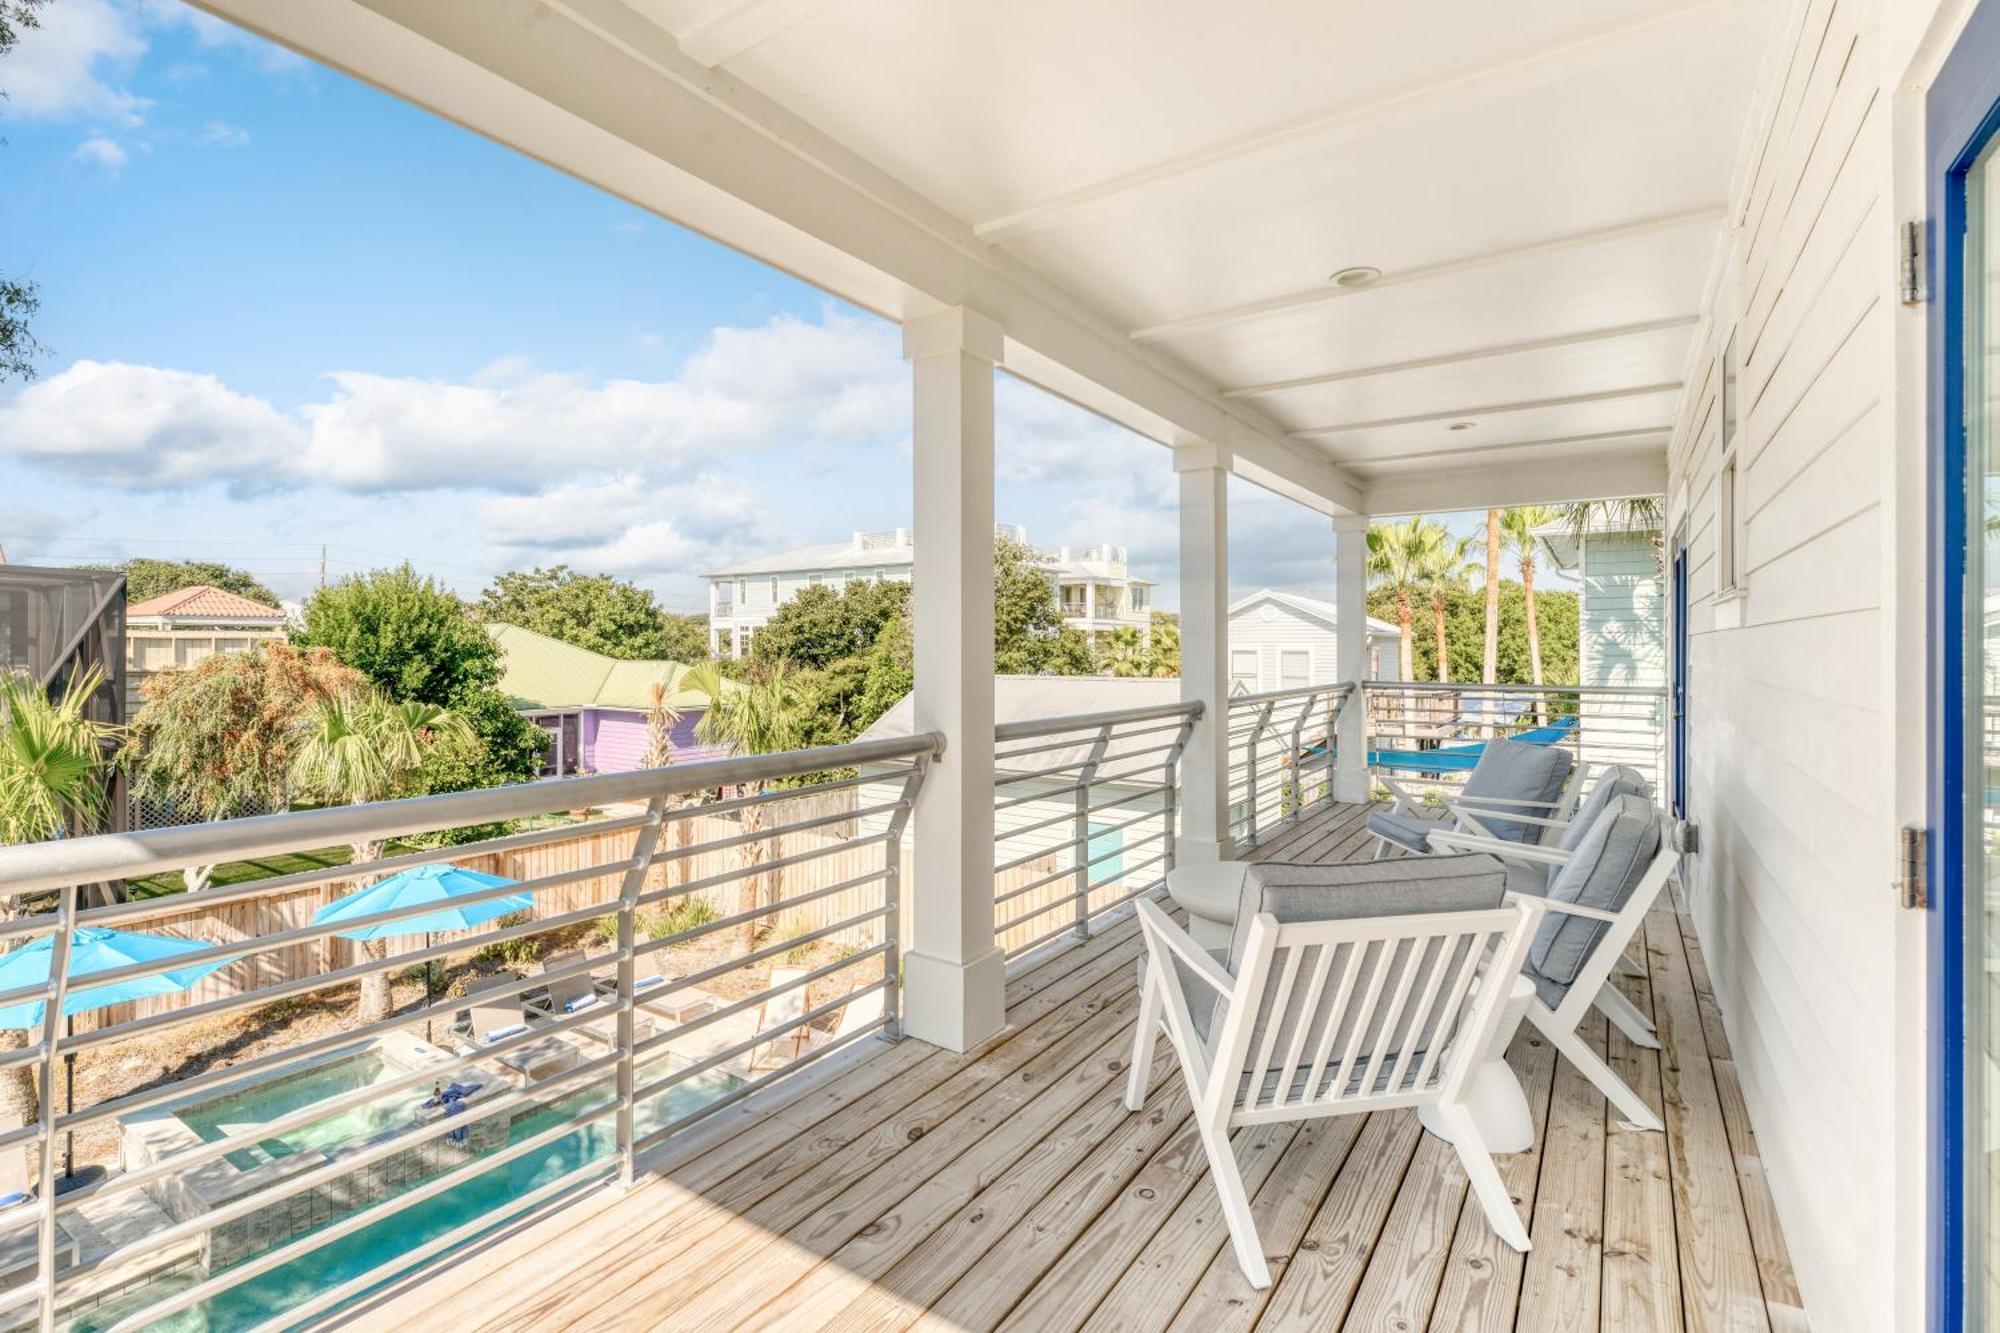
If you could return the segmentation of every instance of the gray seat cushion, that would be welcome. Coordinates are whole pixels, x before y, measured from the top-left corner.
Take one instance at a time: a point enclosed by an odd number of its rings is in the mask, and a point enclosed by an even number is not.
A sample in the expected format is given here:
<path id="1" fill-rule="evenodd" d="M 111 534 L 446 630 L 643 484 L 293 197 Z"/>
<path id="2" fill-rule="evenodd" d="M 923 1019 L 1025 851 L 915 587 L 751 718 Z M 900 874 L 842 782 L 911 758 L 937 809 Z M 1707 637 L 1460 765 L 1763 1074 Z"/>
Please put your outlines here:
<path id="1" fill-rule="evenodd" d="M 1547 896 L 1551 866 L 1543 863 L 1511 863 L 1506 864 L 1507 888 L 1509 892 L 1525 894 L 1537 897 Z"/>
<path id="2" fill-rule="evenodd" d="M 1657 808 L 1644 797 L 1628 794 L 1613 796 L 1603 814 L 1590 826 L 1568 862 L 1551 877 L 1546 896 L 1555 903 L 1569 903 L 1615 912 L 1624 908 L 1660 849 L 1660 823 Z M 1607 930 L 1608 923 L 1551 911 L 1539 928 L 1529 951 L 1528 969 L 1545 1004 L 1559 1004 Z"/>
<path id="3" fill-rule="evenodd" d="M 1571 754 L 1559 748 L 1499 738 L 1488 742 L 1464 785 L 1463 794 L 1474 807 L 1480 797 L 1539 803 L 1542 808 L 1527 808 L 1521 812 L 1547 818 L 1559 798 L 1572 766 Z M 1537 843 L 1543 826 L 1505 818 L 1501 815 L 1479 814 L 1480 822 L 1496 836 L 1510 841 Z"/>
<path id="4" fill-rule="evenodd" d="M 1649 798 L 1653 795 L 1651 784 L 1634 769 L 1620 765 L 1607 770 L 1601 775 L 1558 839 L 1557 845 L 1563 851 L 1573 851 L 1615 797 L 1633 795 Z"/>
<path id="5" fill-rule="evenodd" d="M 1421 853 L 1428 851 L 1428 833 L 1442 825 L 1437 821 L 1405 814 L 1392 809 L 1371 811 L 1367 817 L 1366 824 L 1369 830 L 1412 852 Z"/>
<path id="6" fill-rule="evenodd" d="M 1507 885 L 1506 869 L 1496 857 L 1474 854 L 1335 864 L 1262 863 L 1246 874 L 1235 929 L 1227 952 L 1217 956 L 1232 976 L 1240 967 L 1253 917 L 1267 912 L 1283 924 L 1444 912 L 1489 910 L 1502 904 Z M 1296 985 L 1278 1022 L 1274 1051 L 1286 1052 L 1303 1026 L 1302 1052 L 1309 1062 L 1325 1036 L 1332 1003 L 1339 992 L 1343 968 L 1358 965 L 1350 992 L 1364 996 L 1382 954 L 1379 949 L 1359 960 L 1337 952 L 1322 991 L 1318 1012 L 1306 1014 L 1308 979 L 1318 964 L 1319 947 L 1302 951 Z M 1434 1040 L 1440 1018 L 1430 1017 L 1422 1032 L 1409 1032 L 1419 1015 L 1408 1013 L 1396 1031 L 1363 1033 L 1351 1079 L 1362 1078 L 1371 1066 L 1389 1073 L 1389 1060 L 1374 1060 L 1374 1051 L 1423 1050 Z M 1464 957 L 1464 944 L 1447 959 L 1440 941 L 1427 942 L 1420 957 L 1411 959 L 1412 943 L 1405 941 L 1390 952 L 1385 989 L 1414 967 L 1410 995 L 1421 995 L 1437 967 L 1454 965 Z M 1220 1035 L 1211 1030 L 1216 996 L 1206 984 L 1184 976 L 1191 1018 L 1204 1044 Z M 1245 1061 L 1254 1063 L 1272 1019 L 1268 1009 L 1283 977 L 1281 964 L 1267 981 Z M 1337 1054 L 1349 1045 L 1349 1028 L 1335 1032 L 1332 1049 Z M 1418 1060 L 1404 1060 L 1396 1078 L 1414 1074 Z"/>

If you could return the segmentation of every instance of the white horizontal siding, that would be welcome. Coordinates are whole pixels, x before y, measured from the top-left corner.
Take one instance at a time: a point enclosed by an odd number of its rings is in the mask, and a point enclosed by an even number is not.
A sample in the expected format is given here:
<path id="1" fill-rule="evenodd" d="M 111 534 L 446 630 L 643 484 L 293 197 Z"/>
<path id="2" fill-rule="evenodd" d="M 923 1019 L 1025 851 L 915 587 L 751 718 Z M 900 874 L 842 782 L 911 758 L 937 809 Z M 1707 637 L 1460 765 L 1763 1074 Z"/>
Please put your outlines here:
<path id="1" fill-rule="evenodd" d="M 1670 489 L 1689 561 L 1689 818 L 1701 827 L 1701 851 L 1687 861 L 1690 899 L 1814 1329 L 1875 1331 L 1893 1325 L 1892 1278 L 1895 1110 L 1893 903 L 1882 869 L 1893 835 L 1885 815 L 1884 636 L 1880 486 L 1884 466 L 1890 294 L 1887 127 L 1870 6 L 1854 0 L 1809 0 L 1778 39 L 1787 47 L 1767 122 L 1748 141 L 1729 267 L 1670 447 Z M 1739 355 L 1737 441 L 1740 601 L 1716 598 L 1718 477 L 1723 457 L 1716 361 L 1733 328 Z"/>

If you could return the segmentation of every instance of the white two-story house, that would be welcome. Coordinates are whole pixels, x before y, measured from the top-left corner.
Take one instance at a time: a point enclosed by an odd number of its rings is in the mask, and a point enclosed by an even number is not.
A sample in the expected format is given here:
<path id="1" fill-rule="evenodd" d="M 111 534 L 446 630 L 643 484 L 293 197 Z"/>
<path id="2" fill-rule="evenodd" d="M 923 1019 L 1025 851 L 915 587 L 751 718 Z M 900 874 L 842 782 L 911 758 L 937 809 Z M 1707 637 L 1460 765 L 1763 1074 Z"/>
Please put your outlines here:
<path id="1" fill-rule="evenodd" d="M 855 532 L 850 541 L 802 547 L 710 572 L 710 655 L 742 657 L 774 613 L 806 587 L 825 585 L 838 592 L 850 581 L 909 579 L 914 557 L 914 531 L 904 527 L 878 532 Z M 1095 637 L 1121 627 L 1145 633 L 1150 623 L 1153 582 L 1130 574 L 1125 547 L 1104 544 L 1078 549 L 1066 547 L 1040 552 L 1054 579 L 1064 622 Z M 995 531 L 1025 544 L 1025 529 L 1002 524 Z"/>

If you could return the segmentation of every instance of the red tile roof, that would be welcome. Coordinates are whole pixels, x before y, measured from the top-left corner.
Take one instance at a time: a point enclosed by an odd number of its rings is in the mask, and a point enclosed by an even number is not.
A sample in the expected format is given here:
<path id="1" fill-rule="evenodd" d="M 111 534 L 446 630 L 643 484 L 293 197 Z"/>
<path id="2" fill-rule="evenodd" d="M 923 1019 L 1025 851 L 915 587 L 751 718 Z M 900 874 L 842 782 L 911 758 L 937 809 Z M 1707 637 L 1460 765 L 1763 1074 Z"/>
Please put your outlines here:
<path id="1" fill-rule="evenodd" d="M 223 589 L 208 585 L 198 585 L 165 594 L 128 606 L 127 617 L 156 617 L 191 619 L 204 617 L 233 620 L 260 619 L 276 623 L 284 620 L 284 612 Z"/>

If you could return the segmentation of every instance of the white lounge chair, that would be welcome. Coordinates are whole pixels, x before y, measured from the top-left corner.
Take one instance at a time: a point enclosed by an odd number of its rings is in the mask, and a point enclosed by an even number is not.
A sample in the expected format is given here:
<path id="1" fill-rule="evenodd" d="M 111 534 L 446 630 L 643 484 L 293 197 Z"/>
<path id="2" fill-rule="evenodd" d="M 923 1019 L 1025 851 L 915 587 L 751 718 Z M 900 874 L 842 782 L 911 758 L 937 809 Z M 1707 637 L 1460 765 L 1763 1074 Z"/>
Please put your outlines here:
<path id="1" fill-rule="evenodd" d="M 1549 913 L 1530 949 L 1524 974 L 1535 983 L 1537 995 L 1527 1006 L 1525 1017 L 1639 1129 L 1663 1129 L 1660 1119 L 1577 1034 L 1578 1025 L 1594 1005 L 1637 1047 L 1659 1048 L 1653 1025 L 1609 979 L 1677 866 L 1672 818 L 1648 798 L 1612 788 L 1600 803 L 1594 794 L 1559 845 L 1529 847 L 1471 834 L 1444 831 L 1430 837 L 1434 849 L 1489 853 L 1510 863 L 1510 894 L 1544 903 Z"/>
<path id="2" fill-rule="evenodd" d="M 746 1056 L 746 1069 L 752 1073 L 773 1056 L 783 1057 L 777 1063 L 796 1058 L 802 1053 L 808 1040 L 807 1025 L 786 1026 L 805 1014 L 807 1006 L 807 986 L 795 986 L 790 989 L 768 996 L 759 1008 L 755 1033 L 776 1032 L 772 1040 L 753 1046 Z M 806 970 L 795 968 L 773 968 L 768 986 L 773 990 L 806 975 Z"/>
<path id="3" fill-rule="evenodd" d="M 1376 858 L 1393 849 L 1420 855 L 1430 851 L 1429 835 L 1440 830 L 1466 829 L 1497 838 L 1528 843 L 1540 842 L 1544 821 L 1566 818 L 1575 800 L 1577 771 L 1568 750 L 1498 738 L 1488 742 L 1460 790 L 1447 803 L 1443 820 L 1428 815 L 1421 794 L 1401 780 L 1387 777 L 1377 779 L 1391 792 L 1394 803 L 1389 811 L 1371 811 L 1365 823 L 1377 841 Z"/>
<path id="4" fill-rule="evenodd" d="M 1528 1234 L 1464 1100 L 1470 1073 L 1493 1043 L 1543 910 L 1537 899 L 1506 900 L 1504 866 L 1492 857 L 1415 858 L 1323 866 L 1258 866 L 1244 881 L 1244 903 L 1226 956 L 1205 951 L 1153 902 L 1136 904 L 1148 956 L 1125 1105 L 1136 1112 L 1144 1102 L 1156 1032 L 1164 1027 L 1181 1067 L 1239 1264 L 1253 1287 L 1268 1287 L 1270 1276 L 1228 1134 L 1239 1126 L 1427 1106 L 1450 1137 L 1495 1233 L 1516 1251 L 1529 1248 Z"/>

